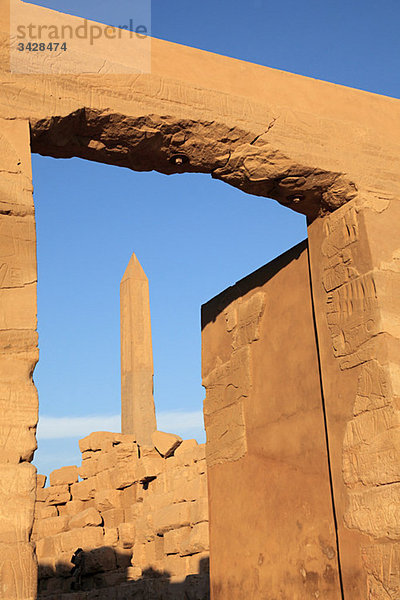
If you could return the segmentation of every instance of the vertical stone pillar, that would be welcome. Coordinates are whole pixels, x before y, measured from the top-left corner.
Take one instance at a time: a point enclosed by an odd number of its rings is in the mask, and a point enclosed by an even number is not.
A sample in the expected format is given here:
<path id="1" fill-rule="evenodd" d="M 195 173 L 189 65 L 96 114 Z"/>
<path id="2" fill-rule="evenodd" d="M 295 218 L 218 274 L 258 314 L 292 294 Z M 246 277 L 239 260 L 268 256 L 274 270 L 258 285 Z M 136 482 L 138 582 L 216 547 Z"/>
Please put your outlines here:
<path id="1" fill-rule="evenodd" d="M 6 600 L 33 600 L 36 596 L 37 568 L 30 536 L 32 528 L 36 485 L 36 468 L 30 464 L 36 447 L 35 433 L 38 417 L 38 399 L 32 376 L 38 357 L 36 323 L 36 249 L 34 211 L 32 194 L 29 125 L 27 121 L 0 119 L 0 356 L 0 598 Z"/>
<path id="2" fill-rule="evenodd" d="M 335 506 L 337 518 L 340 559 L 345 600 L 398 600 L 400 593 L 400 235 L 400 201 L 396 199 L 366 197 L 351 202 L 330 215 L 316 221 L 309 227 L 311 269 L 325 403 Z"/>
<path id="3" fill-rule="evenodd" d="M 151 435 L 156 429 L 155 408 L 153 394 L 153 365 L 149 292 L 148 280 L 136 256 L 133 253 L 121 282 L 120 291 L 121 323 L 121 408 L 122 434 L 134 434 L 138 443 L 144 445 L 151 445 Z"/>

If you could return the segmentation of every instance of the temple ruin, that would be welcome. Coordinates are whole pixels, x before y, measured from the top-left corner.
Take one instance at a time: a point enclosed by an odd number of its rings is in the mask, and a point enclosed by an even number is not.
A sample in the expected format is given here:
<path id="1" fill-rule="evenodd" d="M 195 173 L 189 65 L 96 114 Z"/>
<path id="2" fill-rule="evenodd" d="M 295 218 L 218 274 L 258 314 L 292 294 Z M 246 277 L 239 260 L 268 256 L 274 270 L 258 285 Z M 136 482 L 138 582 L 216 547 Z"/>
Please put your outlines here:
<path id="1" fill-rule="evenodd" d="M 400 596 L 400 450 L 399 427 L 400 375 L 400 223 L 399 101 L 152 39 L 150 73 L 131 73 L 125 63 L 128 39 L 115 40 L 111 56 L 101 42 L 70 57 L 76 71 L 48 72 L 44 56 L 27 57 L 19 72 L 10 71 L 9 2 L 0 15 L 0 131 L 1 137 L 0 172 L 0 349 L 1 422 L 0 599 L 33 600 L 37 597 L 37 557 L 52 537 L 68 538 L 71 520 L 82 533 L 79 544 L 104 550 L 88 560 L 108 562 L 110 569 L 93 572 L 94 578 L 123 569 L 140 586 L 140 556 L 138 530 L 155 538 L 145 543 L 159 565 L 171 555 L 169 572 L 200 573 L 205 564 L 190 565 L 191 557 L 208 552 L 200 543 L 208 520 L 211 600 L 279 598 L 346 600 L 397 600 Z M 32 376 L 38 357 L 36 325 L 36 242 L 30 152 L 61 158 L 78 157 L 143 171 L 207 173 L 248 193 L 273 199 L 308 217 L 308 240 L 210 300 L 202 309 L 204 407 L 207 441 L 205 452 L 184 442 L 167 459 L 149 445 L 149 455 L 137 456 L 132 434 L 88 438 L 82 442 L 83 463 L 95 471 L 63 471 L 53 476 L 54 496 L 49 497 L 32 463 L 39 402 Z M 78 18 L 14 0 L 27 20 L 78 25 Z M 180 491 L 169 506 L 160 507 L 156 481 L 160 478 L 169 486 L 177 475 Z M 125 598 L 123 587 L 116 583 L 101 597 L 99 590 L 85 591 L 83 598 Z M 102 478 L 109 493 L 94 497 L 91 478 Z M 209 513 L 205 514 L 204 493 L 205 463 L 207 467 Z M 123 552 L 108 551 L 115 541 L 115 529 Z M 154 599 L 170 592 L 153 588 Z M 201 503 L 201 517 L 188 509 Z M 44 536 L 46 519 L 54 534 Z M 42 504 L 34 526 L 35 505 Z"/>
<path id="2" fill-rule="evenodd" d="M 205 600 L 209 599 L 209 560 L 208 503 L 205 446 L 193 439 L 183 440 L 175 434 L 157 431 L 152 390 L 153 371 L 149 293 L 148 279 L 134 253 L 122 278 L 120 289 L 121 319 L 121 387 L 122 433 L 96 432 L 79 441 L 82 458 L 81 466 L 63 466 L 50 473 L 48 488 L 44 474 L 37 475 L 36 501 L 31 539 L 35 544 L 38 563 L 38 596 L 39 600 L 75 599 L 79 597 L 90 600 L 92 592 L 106 599 L 113 593 L 124 599 L 141 593 L 146 598 L 169 597 L 178 600 L 193 596 Z M 74 567 L 73 556 L 79 548 L 82 565 Z"/>

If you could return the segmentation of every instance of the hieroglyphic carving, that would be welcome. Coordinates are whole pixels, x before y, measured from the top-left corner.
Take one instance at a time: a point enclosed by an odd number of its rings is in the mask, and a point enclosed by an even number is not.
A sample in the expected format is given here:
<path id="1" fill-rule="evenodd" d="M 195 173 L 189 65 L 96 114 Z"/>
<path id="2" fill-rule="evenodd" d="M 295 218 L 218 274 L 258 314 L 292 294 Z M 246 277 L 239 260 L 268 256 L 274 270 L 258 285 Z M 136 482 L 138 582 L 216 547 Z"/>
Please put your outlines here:
<path id="1" fill-rule="evenodd" d="M 229 360 L 218 365 L 203 377 L 203 384 L 206 389 L 206 398 L 204 402 L 204 412 L 207 435 L 207 461 L 209 466 L 223 462 L 237 460 L 246 454 L 247 448 L 244 409 L 243 404 L 251 392 L 251 344 L 258 340 L 260 323 L 265 307 L 265 292 L 257 292 L 233 302 L 224 312 L 226 332 L 230 334 L 232 352 Z"/>
<path id="2" fill-rule="evenodd" d="M 368 574 L 368 598 L 380 600 L 387 600 L 400 597 L 400 543 L 383 543 L 364 547 L 362 554 L 363 560 Z"/>
<path id="3" fill-rule="evenodd" d="M 36 600 L 37 576 L 37 570 L 33 547 L 30 543 L 19 543 L 14 545 L 6 544 L 0 544 L 0 598 L 6 600 Z"/>
<path id="4" fill-rule="evenodd" d="M 38 399 L 32 376 L 38 357 L 36 323 L 36 248 L 29 145 L 29 127 L 26 121 L 0 121 L 2 150 L 0 161 L 1 182 L 0 190 L 0 410 L 2 417 L 0 429 L 0 598 L 6 600 L 33 600 L 36 596 L 37 567 L 30 538 L 32 529 L 36 486 L 36 468 L 29 463 L 37 446 L 35 436 L 38 417 Z"/>
<path id="5" fill-rule="evenodd" d="M 399 596 L 399 544 L 389 544 L 389 540 L 400 541 L 400 409 L 399 398 L 400 366 L 389 359 L 385 346 L 385 339 L 398 334 L 398 318 L 393 300 L 396 296 L 397 248 L 393 253 L 393 260 L 380 263 L 375 261 L 369 249 L 365 221 L 365 210 L 372 210 L 360 204 L 344 207 L 325 219 L 324 228 L 325 237 L 321 247 L 323 265 L 322 280 L 326 302 L 326 322 L 331 335 L 332 352 L 342 373 L 357 368 L 357 376 L 352 419 L 347 423 L 343 444 L 343 480 L 348 489 L 348 503 L 344 515 L 345 525 L 375 539 L 377 543 L 361 549 L 368 581 L 369 597 L 378 600 L 396 600 Z M 391 564 L 397 558 L 397 567 Z M 382 240 L 372 240 L 380 245 Z"/>

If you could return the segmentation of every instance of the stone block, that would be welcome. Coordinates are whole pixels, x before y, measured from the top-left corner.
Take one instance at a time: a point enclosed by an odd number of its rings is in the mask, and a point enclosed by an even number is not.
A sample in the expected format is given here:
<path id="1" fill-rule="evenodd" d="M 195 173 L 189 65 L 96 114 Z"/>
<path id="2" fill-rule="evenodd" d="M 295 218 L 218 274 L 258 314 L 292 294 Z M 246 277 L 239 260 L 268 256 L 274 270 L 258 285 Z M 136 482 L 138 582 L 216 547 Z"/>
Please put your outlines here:
<path id="1" fill-rule="evenodd" d="M 187 573 L 187 557 L 182 557 L 177 554 L 173 554 L 166 556 L 165 561 L 165 570 L 170 574 L 172 583 L 176 583 L 185 580 Z"/>
<path id="2" fill-rule="evenodd" d="M 126 570 L 126 580 L 129 581 L 139 580 L 142 576 L 142 570 L 140 567 L 136 566 L 128 566 Z"/>
<path id="3" fill-rule="evenodd" d="M 120 508 L 114 508 L 105 511 L 101 513 L 103 518 L 105 528 L 113 528 L 117 527 L 124 522 L 124 509 Z"/>
<path id="4" fill-rule="evenodd" d="M 123 436 L 131 439 L 124 440 L 113 448 L 112 451 L 116 459 L 116 461 L 120 461 L 125 459 L 130 460 L 137 460 L 139 457 L 139 448 L 137 444 L 132 441 L 133 436 Z"/>
<path id="5" fill-rule="evenodd" d="M 144 567 L 146 563 L 145 546 L 145 541 L 140 542 L 136 538 L 136 540 L 132 548 L 131 565 L 137 567 Z"/>
<path id="6" fill-rule="evenodd" d="M 138 463 L 137 472 L 137 481 L 142 482 L 146 482 L 151 480 L 158 476 L 161 472 L 162 473 L 165 467 L 164 465 L 165 461 L 158 454 L 157 456 L 147 456 L 140 459 Z"/>
<path id="7" fill-rule="evenodd" d="M 192 518 L 192 512 L 191 507 L 192 503 L 182 503 L 178 504 L 174 504 L 163 508 L 156 512 L 153 517 L 154 528 L 157 533 L 162 533 L 174 529 L 190 525 Z"/>
<path id="8" fill-rule="evenodd" d="M 163 494 L 150 494 L 145 497 L 142 503 L 138 504 L 143 504 L 144 510 L 148 512 L 149 514 L 153 514 L 162 508 L 174 503 L 174 494 L 170 492 Z"/>
<path id="9" fill-rule="evenodd" d="M 141 558 L 141 565 L 140 565 L 142 569 L 152 569 L 159 572 L 163 571 L 165 567 L 164 563 L 165 559 L 164 548 L 164 540 L 162 536 L 156 536 L 152 539 L 143 544 Z"/>
<path id="10" fill-rule="evenodd" d="M 37 489 L 39 489 L 44 488 L 47 480 L 47 476 L 46 475 L 38 474 L 36 476 L 36 481 Z"/>
<path id="11" fill-rule="evenodd" d="M 190 526 L 186 526 L 181 528 L 172 530 L 165 532 L 164 537 L 164 546 L 165 554 L 180 554 L 181 550 L 183 546 L 187 546 L 190 535 L 192 530 Z"/>
<path id="12" fill-rule="evenodd" d="M 106 451 L 111 449 L 115 445 L 123 441 L 123 435 L 118 433 L 106 432 L 94 432 L 79 441 L 79 446 L 82 453 L 89 451 Z"/>
<path id="13" fill-rule="evenodd" d="M 95 476 L 98 472 L 97 464 L 99 459 L 95 456 L 91 456 L 83 460 L 82 461 L 81 465 L 78 469 L 79 476 L 83 479 L 87 479 Z"/>
<path id="14" fill-rule="evenodd" d="M 152 442 L 157 451 L 165 458 L 166 458 L 174 454 L 175 451 L 182 442 L 182 438 L 180 436 L 173 434 L 160 431 L 154 431 L 151 437 Z"/>
<path id="15" fill-rule="evenodd" d="M 93 575 L 93 582 L 99 590 L 88 592 L 84 600 L 117 600 L 119 597 L 119 587 L 126 582 L 125 572 L 122 570 L 118 570 L 111 572 L 99 572 Z"/>
<path id="16" fill-rule="evenodd" d="M 54 556 L 41 556 L 37 555 L 38 557 L 38 574 L 39 580 L 47 579 L 55 576 L 56 569 L 55 566 L 55 560 Z"/>
<path id="17" fill-rule="evenodd" d="M 196 460 L 195 466 L 196 464 L 196 470 L 197 474 L 201 475 L 203 474 L 207 474 L 207 466 L 206 459 L 202 459 L 197 461 Z"/>
<path id="18" fill-rule="evenodd" d="M 98 527 L 88 527 L 80 530 L 82 537 L 82 543 L 81 547 L 84 549 L 88 549 L 95 548 L 99 547 L 103 545 L 103 529 Z"/>
<path id="19" fill-rule="evenodd" d="M 155 535 L 152 520 L 152 515 L 147 513 L 143 513 L 133 520 L 129 521 L 135 523 L 136 533 L 136 540 L 139 544 L 144 543 L 153 539 Z"/>
<path id="20" fill-rule="evenodd" d="M 97 481 L 96 477 L 93 477 L 74 484 L 71 487 L 71 494 L 73 500 L 77 500 L 86 501 L 95 498 Z"/>
<path id="21" fill-rule="evenodd" d="M 115 489 L 123 489 L 130 486 L 134 483 L 138 481 L 138 468 L 137 463 L 129 463 L 127 464 L 120 465 L 114 468 L 109 471 L 112 483 L 111 487 Z"/>
<path id="22" fill-rule="evenodd" d="M 68 485 L 58 485 L 54 486 L 50 486 L 49 488 L 44 488 L 48 490 L 47 498 L 46 500 L 48 504 L 53 505 L 64 504 L 70 500 L 71 498 L 70 490 Z"/>
<path id="23" fill-rule="evenodd" d="M 143 511 L 143 502 L 133 504 L 127 508 L 124 509 L 124 516 L 125 514 L 124 522 L 133 522 L 137 520 L 139 518 Z"/>
<path id="24" fill-rule="evenodd" d="M 199 444 L 197 447 L 193 448 L 193 460 L 196 462 L 207 459 L 206 458 L 206 445 L 204 444 Z"/>
<path id="25" fill-rule="evenodd" d="M 56 517 L 52 517 L 35 521 L 33 530 L 32 535 L 34 539 L 39 539 L 54 536 L 60 533 L 67 531 L 68 527 L 69 518 L 66 516 L 58 516 Z"/>
<path id="26" fill-rule="evenodd" d="M 55 554 L 63 552 L 74 552 L 77 548 L 81 547 L 82 537 L 82 531 L 77 529 L 71 530 L 70 529 L 60 534 L 55 538 L 53 538 L 54 543 L 57 544 L 57 549 L 55 550 Z"/>
<path id="27" fill-rule="evenodd" d="M 191 515 L 191 521 L 192 525 L 202 522 L 208 521 L 209 517 L 208 498 L 206 497 L 190 503 Z"/>
<path id="28" fill-rule="evenodd" d="M 179 447 L 174 455 L 175 462 L 176 466 L 193 467 L 194 463 L 194 460 L 192 454 L 192 449 L 190 449 L 182 453 L 177 454 L 180 449 L 180 447 Z M 170 469 L 170 465 L 168 465 L 169 467 Z"/>
<path id="29" fill-rule="evenodd" d="M 104 545 L 107 546 L 116 546 L 118 543 L 119 538 L 118 537 L 118 528 L 116 527 L 105 527 L 104 530 Z"/>
<path id="30" fill-rule="evenodd" d="M 120 504 L 122 508 L 126 509 L 129 508 L 135 504 L 137 500 L 137 486 L 138 485 L 134 484 L 122 490 L 122 494 L 120 500 L 121 504 Z"/>
<path id="31" fill-rule="evenodd" d="M 167 492 L 166 482 L 168 475 L 167 470 L 166 468 L 163 472 L 158 475 L 156 479 L 151 482 L 151 487 L 150 485 L 151 493 L 154 495 L 163 495 Z M 164 467 L 166 464 L 168 459 L 164 461 Z"/>
<path id="32" fill-rule="evenodd" d="M 208 551 L 198 553 L 187 557 L 186 567 L 187 569 L 187 574 L 191 574 L 208 575 L 209 573 L 209 566 L 210 556 Z"/>
<path id="33" fill-rule="evenodd" d="M 106 489 L 108 490 L 99 490 L 96 494 L 94 502 L 97 509 L 102 512 L 115 508 L 123 508 L 123 490 Z"/>
<path id="34" fill-rule="evenodd" d="M 118 465 L 117 460 L 114 452 L 110 450 L 109 452 L 99 452 L 97 462 L 97 472 L 99 473 L 103 471 L 108 470 Z"/>
<path id="35" fill-rule="evenodd" d="M 78 468 L 75 466 L 66 466 L 55 470 L 50 473 L 50 486 L 56 486 L 68 484 L 72 484 L 78 482 Z"/>
<path id="36" fill-rule="evenodd" d="M 35 505 L 35 520 L 39 520 L 58 516 L 58 514 L 56 506 L 50 505 L 40 502 L 36 502 Z"/>
<path id="37" fill-rule="evenodd" d="M 183 440 L 179 446 L 176 449 L 174 453 L 175 456 L 181 458 L 188 456 L 193 456 L 193 449 L 198 447 L 198 442 L 194 439 L 190 439 L 188 440 Z"/>
<path id="38" fill-rule="evenodd" d="M 184 482 L 188 480 L 190 473 L 189 469 L 181 466 L 177 466 L 169 472 L 166 478 L 165 486 L 167 493 L 173 493 L 182 486 Z M 169 459 L 165 462 L 167 462 L 171 459 Z"/>
<path id="39" fill-rule="evenodd" d="M 115 550 L 110 547 L 98 547 L 100 548 L 95 548 L 85 554 L 85 573 L 90 574 L 107 571 L 111 571 L 115 570 L 117 566 Z"/>
<path id="40" fill-rule="evenodd" d="M 63 552 L 74 552 L 76 549 L 81 548 L 85 550 L 100 547 L 104 545 L 103 530 L 101 527 L 84 527 L 86 528 L 73 529 L 60 534 L 59 541 L 60 547 Z"/>
<path id="41" fill-rule="evenodd" d="M 36 543 L 36 554 L 38 558 L 39 562 L 44 557 L 54 557 L 56 554 L 56 546 L 54 537 L 47 537 L 39 539 Z"/>
<path id="42" fill-rule="evenodd" d="M 101 525 L 103 521 L 100 513 L 96 509 L 92 507 L 85 510 L 73 516 L 69 520 L 69 527 L 72 529 L 76 528 L 91 527 L 95 527 Z"/>
<path id="43" fill-rule="evenodd" d="M 195 525 L 193 527 L 190 531 L 189 536 L 183 538 L 180 548 L 180 552 L 181 556 L 185 556 L 207 551 L 209 550 L 209 526 L 207 522 L 203 522 Z"/>
<path id="44" fill-rule="evenodd" d="M 119 542 L 123 548 L 132 548 L 135 542 L 136 528 L 134 523 L 121 523 L 118 527 Z"/>
<path id="45" fill-rule="evenodd" d="M 63 577 L 61 578 L 69 577 L 74 566 L 74 565 L 71 561 L 72 556 L 70 552 L 66 552 L 57 556 L 55 563 L 55 568 L 57 577 Z M 59 582 L 61 586 L 60 591 L 65 591 L 63 583 Z"/>
<path id="46" fill-rule="evenodd" d="M 48 501 L 47 500 L 49 495 L 49 488 L 38 488 L 36 492 L 36 502 L 44 503 Z"/>
<path id="47" fill-rule="evenodd" d="M 121 546 L 119 546 L 115 548 L 115 552 L 117 564 L 117 568 L 121 569 L 125 569 L 129 568 L 131 564 L 132 554 L 132 549 L 130 548 L 125 548 Z"/>
<path id="48" fill-rule="evenodd" d="M 166 457 L 164 464 L 166 473 L 173 471 L 177 468 L 181 467 L 181 461 L 179 457 L 175 457 L 175 455 L 173 455 L 167 458 Z"/>
<path id="49" fill-rule="evenodd" d="M 143 458 L 146 456 L 159 456 L 159 452 L 155 449 L 153 445 L 140 445 L 139 448 L 139 458 Z"/>
<path id="50" fill-rule="evenodd" d="M 96 491 L 105 490 L 111 489 L 113 486 L 113 482 L 111 476 L 111 470 L 108 470 L 104 471 L 98 472 L 95 478 L 96 480 Z"/>
<path id="51" fill-rule="evenodd" d="M 207 481 L 205 476 L 199 476 L 189 481 L 182 480 L 182 484 L 177 487 L 173 492 L 173 502 L 177 503 L 185 501 L 190 502 L 198 500 L 202 498 L 207 498 Z"/>
<path id="52" fill-rule="evenodd" d="M 73 516 L 81 512 L 87 508 L 88 503 L 81 500 L 72 500 L 63 505 L 57 506 L 58 514 L 61 515 L 66 515 Z"/>

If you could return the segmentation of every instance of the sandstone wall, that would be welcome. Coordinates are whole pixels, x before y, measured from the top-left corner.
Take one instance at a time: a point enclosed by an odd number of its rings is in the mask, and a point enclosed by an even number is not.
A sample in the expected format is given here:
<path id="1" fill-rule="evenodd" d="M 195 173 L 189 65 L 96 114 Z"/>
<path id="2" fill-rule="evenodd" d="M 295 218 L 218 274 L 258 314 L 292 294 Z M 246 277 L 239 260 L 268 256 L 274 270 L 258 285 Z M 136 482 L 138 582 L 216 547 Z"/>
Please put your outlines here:
<path id="1" fill-rule="evenodd" d="M 39 566 L 39 597 L 48 600 L 64 598 L 113 600 L 131 598 L 162 598 L 205 600 L 209 597 L 208 568 L 209 551 L 207 481 L 204 445 L 198 445 L 195 440 L 185 440 L 174 450 L 175 440 L 157 440 L 156 444 L 164 457 L 153 447 L 139 447 L 133 440 L 133 436 L 100 432 L 81 439 L 82 466 L 64 467 L 50 473 L 50 487 L 44 487 L 45 476 L 37 476 L 37 498 L 32 538 L 35 542 Z M 78 547 L 84 550 L 84 565 L 81 582 L 71 572 L 73 565 L 71 559 Z"/>
<path id="2" fill-rule="evenodd" d="M 35 498 L 35 467 L 29 463 L 36 448 L 35 434 L 38 415 L 38 397 L 31 377 L 38 358 L 36 323 L 36 241 L 31 172 L 29 125 L 28 121 L 0 119 L 0 335 L 0 412 L 1 416 L 0 433 L 0 598 L 6 600 L 34 600 L 36 596 L 36 565 L 30 540 Z"/>
<path id="3" fill-rule="evenodd" d="M 316 598 L 339 600 L 341 595 L 335 524 L 330 487 L 329 469 L 309 276 L 307 243 L 302 243 L 225 291 L 204 306 L 202 311 L 203 345 L 202 368 L 206 397 L 204 408 L 207 437 L 207 460 L 210 491 L 210 544 L 211 596 L 213 600 L 233 600 L 271 598 L 310 600 Z"/>
<path id="4" fill-rule="evenodd" d="M 344 592 L 346 599 L 398 600 L 400 596 L 400 304 L 400 201 L 382 195 L 379 201 L 365 198 L 352 202 L 326 218 L 317 220 L 309 227 L 309 237 L 314 300 L 320 350 L 334 493 L 336 506 Z"/>

